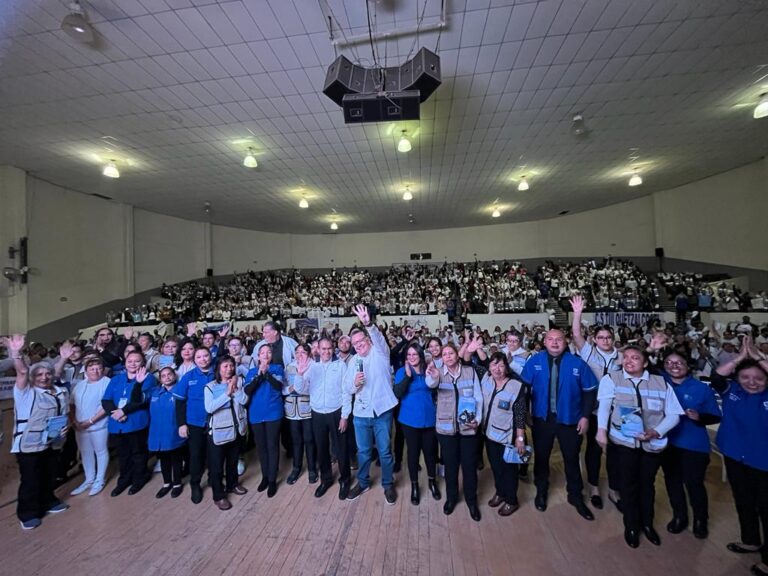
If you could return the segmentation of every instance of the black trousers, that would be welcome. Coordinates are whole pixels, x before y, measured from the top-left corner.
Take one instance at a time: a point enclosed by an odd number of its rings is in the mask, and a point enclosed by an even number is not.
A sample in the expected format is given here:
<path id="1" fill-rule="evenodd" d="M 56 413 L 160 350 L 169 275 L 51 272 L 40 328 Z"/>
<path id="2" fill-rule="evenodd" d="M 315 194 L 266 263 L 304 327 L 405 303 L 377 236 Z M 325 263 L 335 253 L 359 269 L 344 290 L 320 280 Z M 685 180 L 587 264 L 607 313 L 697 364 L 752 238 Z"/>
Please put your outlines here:
<path id="1" fill-rule="evenodd" d="M 447 500 L 454 502 L 458 501 L 459 493 L 458 486 L 459 468 L 461 467 L 463 482 L 463 490 L 465 502 L 469 505 L 477 504 L 477 436 L 447 435 L 437 434 L 445 469 L 445 476 Z"/>
<path id="2" fill-rule="evenodd" d="M 596 440 L 597 424 L 597 416 L 592 414 L 589 419 L 589 428 L 586 437 L 585 461 L 588 483 L 592 486 L 599 486 L 601 463 L 603 451 Z M 620 470 L 616 463 L 616 458 L 612 456 L 612 444 L 609 444 L 606 450 L 605 458 L 609 489 L 619 492 L 620 486 Z"/>
<path id="3" fill-rule="evenodd" d="M 322 483 L 331 483 L 333 479 L 330 454 L 331 442 L 335 442 L 340 480 L 349 482 L 350 478 L 350 469 L 347 438 L 350 433 L 349 427 L 344 433 L 339 433 L 338 428 L 341 417 L 341 408 L 331 413 L 320 413 L 313 411 L 311 419 L 317 452 L 317 461 L 320 471 Z"/>
<path id="4" fill-rule="evenodd" d="M 548 419 L 534 418 L 532 430 L 534 457 L 534 482 L 537 489 L 537 493 L 546 496 L 548 492 L 550 471 L 549 462 L 555 439 L 558 441 L 564 462 L 568 498 L 582 498 L 583 484 L 579 463 L 580 451 L 582 437 L 576 432 L 576 425 L 557 424 L 555 414 L 549 414 Z"/>
<path id="5" fill-rule="evenodd" d="M 644 526 L 652 526 L 654 519 L 655 487 L 655 478 L 661 463 L 661 453 L 648 453 L 640 448 L 630 448 L 615 444 L 615 451 L 621 470 L 621 485 L 620 492 L 623 508 L 624 525 L 626 529 L 638 530 Z"/>
<path id="6" fill-rule="evenodd" d="M 436 458 L 437 456 L 435 448 L 436 442 L 435 437 L 436 435 L 434 427 L 426 428 L 415 428 L 401 423 L 407 449 L 407 463 L 410 481 L 413 482 L 418 481 L 419 472 L 418 470 L 420 454 L 424 454 L 425 465 L 428 478 L 434 479 L 436 472 Z"/>
<path id="7" fill-rule="evenodd" d="M 71 427 L 66 436 L 66 439 L 61 450 L 57 452 L 58 465 L 57 466 L 57 478 L 64 479 L 68 477 L 69 470 L 77 463 L 78 447 L 76 441 L 76 437 L 74 429 Z"/>
<path id="8" fill-rule="evenodd" d="M 505 448 L 502 444 L 486 439 L 485 444 L 488 459 L 493 473 L 496 493 L 503 498 L 504 502 L 511 505 L 518 505 L 517 493 L 518 487 L 518 471 L 519 465 L 508 463 L 503 460 L 503 455 Z"/>
<path id="9" fill-rule="evenodd" d="M 710 461 L 709 453 L 689 450 L 673 446 L 668 446 L 661 456 L 661 466 L 663 470 L 667 491 L 674 517 L 688 521 L 688 506 L 686 498 L 686 492 L 692 508 L 694 520 L 708 520 L 708 498 L 705 483 L 706 470 Z"/>
<path id="10" fill-rule="evenodd" d="M 742 543 L 749 545 L 762 546 L 760 550 L 762 563 L 768 563 L 768 472 L 757 469 L 726 457 L 725 462 L 729 482 L 731 486 L 740 526 Z M 763 536 L 761 540 L 760 528 L 762 524 Z"/>
<path id="11" fill-rule="evenodd" d="M 54 450 L 50 448 L 43 451 L 31 453 L 16 453 L 20 474 L 20 481 L 18 490 L 17 509 L 17 517 L 23 522 L 36 518 L 41 519 L 50 508 L 61 502 L 54 494 L 54 486 L 59 460 L 59 454 Z"/>
<path id="12" fill-rule="evenodd" d="M 203 472 L 206 466 L 207 440 L 206 428 L 192 425 L 188 425 L 188 444 L 189 460 L 190 486 L 200 486 Z"/>
<path id="13" fill-rule="evenodd" d="M 311 418 L 301 420 L 289 420 L 290 431 L 292 442 L 292 449 L 293 469 L 297 470 L 301 470 L 305 452 L 307 461 L 308 471 L 317 471 L 316 458 L 316 450 Z"/>
<path id="14" fill-rule="evenodd" d="M 350 412 L 347 422 L 347 429 L 344 435 L 346 438 L 346 443 L 348 459 L 356 458 L 358 450 L 357 448 L 355 432 L 354 419 L 353 415 Z"/>
<path id="15" fill-rule="evenodd" d="M 232 441 L 222 445 L 217 445 L 213 443 L 212 436 L 208 435 L 208 472 L 210 483 L 213 493 L 213 499 L 216 501 L 225 498 L 226 494 L 224 487 L 224 474 L 226 477 L 226 490 L 229 491 L 234 489 L 238 484 L 238 478 L 237 467 L 240 450 L 240 436 Z"/>
<path id="16" fill-rule="evenodd" d="M 258 451 L 263 479 L 267 479 L 268 483 L 276 483 L 278 470 L 279 458 L 281 420 L 272 421 L 259 423 L 250 425 Z"/>
<path id="17" fill-rule="evenodd" d="M 135 488 L 139 488 L 147 482 L 149 474 L 147 469 L 148 455 L 147 436 L 148 428 L 137 431 L 119 434 L 115 434 L 119 466 L 119 476 L 117 482 L 117 488 L 124 488 L 130 485 Z"/>
<path id="18" fill-rule="evenodd" d="M 393 416 L 394 428 L 395 432 L 394 437 L 394 447 L 393 454 L 395 463 L 402 463 L 405 443 L 405 438 L 403 426 L 398 420 L 399 412 L 399 404 L 395 409 Z"/>
<path id="19" fill-rule="evenodd" d="M 175 486 L 180 486 L 182 482 L 182 470 L 185 451 L 183 446 L 172 450 L 163 451 L 159 451 L 157 455 L 160 462 L 162 475 L 164 484 L 169 484 Z"/>

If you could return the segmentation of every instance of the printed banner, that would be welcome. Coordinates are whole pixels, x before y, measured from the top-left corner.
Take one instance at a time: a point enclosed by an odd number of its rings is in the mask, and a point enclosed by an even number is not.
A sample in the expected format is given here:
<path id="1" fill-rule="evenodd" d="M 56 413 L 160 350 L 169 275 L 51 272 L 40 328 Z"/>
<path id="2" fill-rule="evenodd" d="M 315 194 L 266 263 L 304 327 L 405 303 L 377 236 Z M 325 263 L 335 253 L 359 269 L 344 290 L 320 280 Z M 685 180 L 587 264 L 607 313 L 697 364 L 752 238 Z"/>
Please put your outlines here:
<path id="1" fill-rule="evenodd" d="M 13 389 L 15 385 L 16 377 L 0 377 L 0 400 L 13 399 Z"/>
<path id="2" fill-rule="evenodd" d="M 602 325 L 606 324 L 615 327 L 624 324 L 631 327 L 635 327 L 644 326 L 650 319 L 654 319 L 659 317 L 658 313 L 652 312 L 594 312 L 595 324 Z"/>

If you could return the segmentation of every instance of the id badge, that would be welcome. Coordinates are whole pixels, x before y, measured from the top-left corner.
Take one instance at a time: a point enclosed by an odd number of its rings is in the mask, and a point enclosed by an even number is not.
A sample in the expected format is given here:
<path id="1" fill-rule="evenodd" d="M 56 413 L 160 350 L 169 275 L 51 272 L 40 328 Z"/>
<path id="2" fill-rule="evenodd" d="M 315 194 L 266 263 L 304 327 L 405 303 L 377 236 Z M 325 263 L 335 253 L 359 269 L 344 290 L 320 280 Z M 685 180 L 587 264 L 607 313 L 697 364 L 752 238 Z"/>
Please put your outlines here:
<path id="1" fill-rule="evenodd" d="M 511 406 L 510 402 L 507 400 L 500 400 L 498 403 L 498 407 L 500 410 L 504 410 L 506 411 L 510 410 Z"/>
<path id="2" fill-rule="evenodd" d="M 659 399 L 649 398 L 647 402 L 648 409 L 652 411 L 662 411 L 664 404 L 663 400 Z"/>
<path id="3" fill-rule="evenodd" d="M 469 397 L 473 396 L 474 390 L 471 388 L 466 388 L 462 389 L 462 395 L 465 397 Z"/>
<path id="4" fill-rule="evenodd" d="M 121 410 L 127 405 L 128 401 L 128 399 L 123 397 L 123 398 L 120 399 L 118 403 L 118 409 L 122 409 Z"/>

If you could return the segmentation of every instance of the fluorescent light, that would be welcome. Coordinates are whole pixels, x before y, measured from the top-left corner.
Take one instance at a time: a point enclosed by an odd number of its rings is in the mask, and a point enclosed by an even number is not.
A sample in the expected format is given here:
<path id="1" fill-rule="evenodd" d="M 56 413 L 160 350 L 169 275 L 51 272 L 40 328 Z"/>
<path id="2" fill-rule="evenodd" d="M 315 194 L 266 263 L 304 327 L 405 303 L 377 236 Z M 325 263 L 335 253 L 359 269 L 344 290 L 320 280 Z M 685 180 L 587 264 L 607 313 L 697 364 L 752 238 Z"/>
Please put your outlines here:
<path id="1" fill-rule="evenodd" d="M 330 229 L 336 231 L 334 230 L 338 230 L 338 224 L 336 222 L 332 222 L 330 226 Z"/>
<path id="2" fill-rule="evenodd" d="M 497 208 L 495 208 L 492 213 L 492 217 L 495 218 L 497 218 L 501 216 L 501 213 L 499 209 Z"/>
<path id="3" fill-rule="evenodd" d="M 248 153 L 245 157 L 243 161 L 243 166 L 250 168 L 255 168 L 259 165 L 253 153 L 253 150 L 249 148 Z"/>
<path id="4" fill-rule="evenodd" d="M 413 199 L 413 194 L 409 191 L 411 190 L 406 189 L 406 190 L 403 194 L 402 199 L 406 201 L 409 201 Z"/>
<path id="5" fill-rule="evenodd" d="M 309 204 L 306 198 L 302 198 L 300 202 L 299 203 L 299 207 L 302 208 L 308 208 L 309 206 Z"/>
<path id="6" fill-rule="evenodd" d="M 631 177 L 628 183 L 629 186 L 632 187 L 642 185 L 643 181 L 640 175 L 636 172 L 635 171 Z"/>
<path id="7" fill-rule="evenodd" d="M 403 153 L 407 153 L 412 149 L 412 145 L 409 139 L 405 136 L 406 130 L 402 130 L 402 135 L 398 143 L 397 148 L 399 152 Z"/>
<path id="8" fill-rule="evenodd" d="M 120 174 L 118 169 L 114 160 L 110 160 L 104 167 L 102 173 L 105 176 L 111 178 L 119 178 Z"/>
<path id="9" fill-rule="evenodd" d="M 522 176 L 521 179 L 520 183 L 518 185 L 518 191 L 527 191 L 529 188 L 529 184 L 525 176 Z"/>
<path id="10" fill-rule="evenodd" d="M 753 118 L 757 119 L 761 118 L 768 117 L 768 93 L 761 95 L 761 99 L 755 108 L 753 112 Z"/>

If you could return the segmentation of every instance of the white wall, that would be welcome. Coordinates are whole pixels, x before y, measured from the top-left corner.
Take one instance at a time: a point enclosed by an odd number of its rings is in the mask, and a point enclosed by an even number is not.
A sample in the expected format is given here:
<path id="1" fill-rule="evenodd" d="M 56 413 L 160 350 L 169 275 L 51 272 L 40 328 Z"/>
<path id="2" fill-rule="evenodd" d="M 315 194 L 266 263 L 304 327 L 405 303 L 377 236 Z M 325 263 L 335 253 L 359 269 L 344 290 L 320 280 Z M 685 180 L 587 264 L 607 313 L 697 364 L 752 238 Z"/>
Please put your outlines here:
<path id="1" fill-rule="evenodd" d="M 10 166 L 0 166 L 0 268 L 8 267 L 20 268 L 20 258 L 17 253 L 13 259 L 9 257 L 8 248 L 12 246 L 18 250 L 20 243 L 20 239 L 28 235 L 27 220 L 26 172 Z M 28 311 L 28 285 L 17 282 L 10 282 L 0 276 L 0 334 L 7 334 L 26 330 Z"/>

